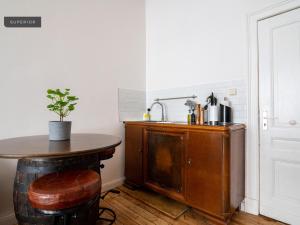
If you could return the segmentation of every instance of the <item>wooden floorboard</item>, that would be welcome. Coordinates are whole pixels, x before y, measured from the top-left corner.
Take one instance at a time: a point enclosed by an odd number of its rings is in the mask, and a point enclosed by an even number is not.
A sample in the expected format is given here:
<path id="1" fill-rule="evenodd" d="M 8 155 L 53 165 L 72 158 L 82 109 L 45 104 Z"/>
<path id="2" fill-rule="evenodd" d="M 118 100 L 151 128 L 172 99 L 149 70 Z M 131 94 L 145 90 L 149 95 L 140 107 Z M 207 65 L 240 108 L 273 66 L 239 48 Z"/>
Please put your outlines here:
<path id="1" fill-rule="evenodd" d="M 101 206 L 110 208 L 114 210 L 117 216 L 117 220 L 115 225 L 208 225 L 208 223 L 200 216 L 191 210 L 190 210 L 176 220 L 175 220 L 156 210 L 142 202 L 122 192 L 119 194 L 108 194 L 106 198 L 101 202 Z M 238 212 L 233 218 L 230 225 L 282 225 L 284 224 L 261 216 L 256 216 L 242 212 Z M 98 225 L 104 225 L 105 223 L 99 222 Z"/>

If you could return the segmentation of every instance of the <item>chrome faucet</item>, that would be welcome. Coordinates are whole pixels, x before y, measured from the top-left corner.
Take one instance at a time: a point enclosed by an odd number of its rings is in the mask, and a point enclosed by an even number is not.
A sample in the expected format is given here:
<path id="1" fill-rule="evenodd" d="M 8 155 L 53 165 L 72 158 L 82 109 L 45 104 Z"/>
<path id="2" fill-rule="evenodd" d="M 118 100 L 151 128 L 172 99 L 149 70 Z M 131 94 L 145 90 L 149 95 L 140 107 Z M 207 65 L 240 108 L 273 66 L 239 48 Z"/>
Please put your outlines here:
<path id="1" fill-rule="evenodd" d="M 158 101 L 156 101 L 153 103 L 152 104 L 150 108 L 150 111 L 152 111 L 153 106 L 156 104 L 160 105 L 162 110 L 161 121 L 165 121 L 164 110 L 164 105 Z"/>

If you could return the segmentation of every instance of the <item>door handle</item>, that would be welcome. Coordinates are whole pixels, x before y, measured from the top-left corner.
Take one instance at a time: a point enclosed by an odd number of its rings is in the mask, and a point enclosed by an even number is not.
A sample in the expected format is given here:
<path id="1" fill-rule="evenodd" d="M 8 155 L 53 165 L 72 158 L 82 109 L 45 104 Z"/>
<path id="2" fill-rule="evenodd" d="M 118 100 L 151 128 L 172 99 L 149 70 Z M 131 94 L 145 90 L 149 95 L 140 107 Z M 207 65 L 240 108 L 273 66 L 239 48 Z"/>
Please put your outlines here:
<path id="1" fill-rule="evenodd" d="M 267 111 L 263 111 L 263 115 L 262 122 L 263 130 L 267 130 L 268 128 L 268 120 L 274 120 L 279 118 L 277 117 L 268 117 L 268 113 Z"/>
<path id="2" fill-rule="evenodd" d="M 291 125 L 296 125 L 297 123 L 297 121 L 295 120 L 290 120 L 289 123 Z"/>
<path id="3" fill-rule="evenodd" d="M 278 119 L 278 117 L 270 117 L 266 116 L 269 114 L 268 113 L 267 111 L 263 111 L 263 119 L 272 120 Z"/>
<path id="4" fill-rule="evenodd" d="M 187 162 L 188 165 L 191 166 L 191 163 L 192 161 L 190 157 Z"/>

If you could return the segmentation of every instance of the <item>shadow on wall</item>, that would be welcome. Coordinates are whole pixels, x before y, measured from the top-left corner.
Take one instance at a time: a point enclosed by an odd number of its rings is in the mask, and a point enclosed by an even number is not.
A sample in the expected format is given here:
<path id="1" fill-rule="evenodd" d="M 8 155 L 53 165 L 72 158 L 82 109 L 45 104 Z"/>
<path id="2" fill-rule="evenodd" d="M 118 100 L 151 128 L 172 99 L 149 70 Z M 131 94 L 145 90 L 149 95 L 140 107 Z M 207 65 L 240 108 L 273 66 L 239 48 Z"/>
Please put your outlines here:
<path id="1" fill-rule="evenodd" d="M 1 214 L 0 215 L 0 224 L 6 224 L 10 221 L 12 221 L 14 217 L 13 204 L 13 186 L 16 169 L 17 160 L 9 159 L 0 159 L 0 200 L 1 198 L 0 210 Z"/>

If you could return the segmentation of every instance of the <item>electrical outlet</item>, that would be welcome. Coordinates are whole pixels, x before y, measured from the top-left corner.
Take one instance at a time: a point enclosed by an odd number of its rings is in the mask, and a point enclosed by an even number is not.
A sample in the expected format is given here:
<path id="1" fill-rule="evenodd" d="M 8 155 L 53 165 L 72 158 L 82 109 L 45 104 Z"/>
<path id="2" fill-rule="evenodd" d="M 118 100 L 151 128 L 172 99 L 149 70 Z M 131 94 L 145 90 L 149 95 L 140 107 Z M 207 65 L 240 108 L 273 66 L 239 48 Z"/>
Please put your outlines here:
<path id="1" fill-rule="evenodd" d="M 229 96 L 233 96 L 237 95 L 237 89 L 235 88 L 230 88 L 232 89 L 228 89 L 228 94 Z"/>

